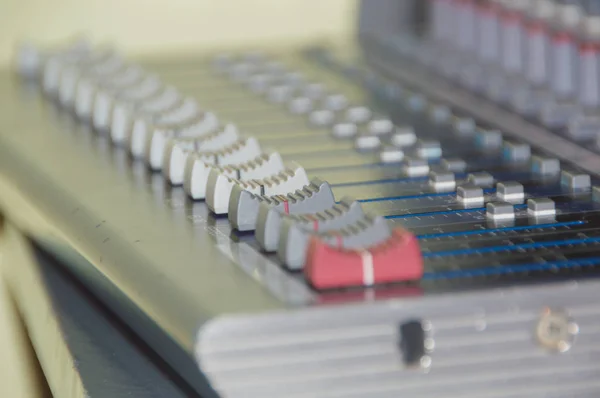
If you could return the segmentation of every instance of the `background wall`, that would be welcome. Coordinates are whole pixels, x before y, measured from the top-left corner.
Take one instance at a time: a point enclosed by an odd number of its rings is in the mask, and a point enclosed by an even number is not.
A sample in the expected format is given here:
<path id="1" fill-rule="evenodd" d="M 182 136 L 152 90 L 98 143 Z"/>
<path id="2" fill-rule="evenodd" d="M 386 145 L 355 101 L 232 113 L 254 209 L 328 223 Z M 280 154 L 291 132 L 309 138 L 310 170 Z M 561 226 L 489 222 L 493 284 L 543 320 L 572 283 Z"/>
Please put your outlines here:
<path id="1" fill-rule="evenodd" d="M 327 36 L 348 34 L 353 29 L 355 4 L 354 0 L 0 0 L 0 65 L 5 64 L 10 60 L 16 42 L 24 38 L 45 42 L 54 42 L 62 40 L 76 33 L 87 33 L 95 40 L 118 42 L 121 49 L 138 54 L 167 49 L 177 50 L 192 47 L 211 47 L 267 40 L 273 42 L 289 40 L 299 41 Z"/>

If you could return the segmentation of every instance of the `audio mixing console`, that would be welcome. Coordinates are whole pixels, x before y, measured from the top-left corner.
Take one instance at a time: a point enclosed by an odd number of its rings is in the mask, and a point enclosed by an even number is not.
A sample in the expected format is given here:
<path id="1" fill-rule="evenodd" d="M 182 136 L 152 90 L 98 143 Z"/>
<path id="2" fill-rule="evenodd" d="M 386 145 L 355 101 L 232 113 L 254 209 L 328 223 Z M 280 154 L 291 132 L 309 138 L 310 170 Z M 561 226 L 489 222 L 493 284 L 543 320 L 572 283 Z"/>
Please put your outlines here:
<path id="1" fill-rule="evenodd" d="M 598 359 L 600 233 L 600 2 L 425 0 L 361 2 L 358 45 L 322 45 L 299 50 L 229 53 L 149 59 L 132 64 L 110 49 L 95 49 L 84 41 L 51 50 L 23 47 L 17 59 L 21 83 L 3 75 L 2 169 L 60 225 L 61 239 L 33 234 L 41 246 L 61 257 L 78 277 L 200 393 L 232 397 L 486 397 L 596 397 L 600 391 Z"/>

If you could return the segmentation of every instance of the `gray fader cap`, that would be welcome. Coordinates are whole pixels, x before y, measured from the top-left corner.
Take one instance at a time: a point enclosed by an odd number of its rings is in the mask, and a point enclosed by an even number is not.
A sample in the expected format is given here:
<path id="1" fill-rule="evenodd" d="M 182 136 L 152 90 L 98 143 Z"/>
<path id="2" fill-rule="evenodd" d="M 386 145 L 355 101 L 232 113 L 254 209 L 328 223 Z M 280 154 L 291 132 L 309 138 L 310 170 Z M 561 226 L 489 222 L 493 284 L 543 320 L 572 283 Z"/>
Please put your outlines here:
<path id="1" fill-rule="evenodd" d="M 291 206 L 287 198 L 287 194 L 273 195 L 258 195 L 245 190 L 243 186 L 237 184 L 233 186 L 229 203 L 229 220 L 234 228 L 240 231 L 248 231 L 255 230 L 257 226 L 260 204 L 263 202 L 267 203 L 268 207 L 275 206 L 281 207 L 283 210 L 285 206 Z M 307 185 L 298 190 L 294 189 L 293 191 L 308 192 L 312 191 L 317 192 L 323 183 L 319 179 L 315 179 Z M 335 202 L 328 183 L 322 192 L 324 198 L 330 197 L 331 201 L 327 207 L 332 206 Z M 319 199 L 324 201 L 326 199 Z"/>
<path id="2" fill-rule="evenodd" d="M 342 198 L 342 200 L 331 208 L 315 214 L 297 216 L 291 215 L 283 217 L 280 231 L 281 237 L 280 236 L 277 252 L 278 257 L 289 269 L 296 270 L 300 269 L 304 266 L 310 238 L 312 234 L 334 230 L 339 230 L 354 224 L 366 216 L 360 204 L 360 203 L 351 198 Z"/>
<path id="3" fill-rule="evenodd" d="M 290 194 L 283 196 L 266 197 L 260 202 L 255 235 L 262 249 L 268 252 L 276 251 L 279 243 L 281 223 L 281 218 L 287 214 L 310 214 L 323 211 L 335 205 L 335 198 L 328 183 L 317 179 L 313 179 L 310 184 L 302 189 Z"/>
<path id="4" fill-rule="evenodd" d="M 383 242 L 390 238 L 392 231 L 388 222 L 384 217 L 367 215 L 355 223 L 342 229 L 329 231 L 322 233 L 318 235 L 321 240 L 332 246 L 339 246 L 345 249 L 355 249 L 371 247 Z"/>

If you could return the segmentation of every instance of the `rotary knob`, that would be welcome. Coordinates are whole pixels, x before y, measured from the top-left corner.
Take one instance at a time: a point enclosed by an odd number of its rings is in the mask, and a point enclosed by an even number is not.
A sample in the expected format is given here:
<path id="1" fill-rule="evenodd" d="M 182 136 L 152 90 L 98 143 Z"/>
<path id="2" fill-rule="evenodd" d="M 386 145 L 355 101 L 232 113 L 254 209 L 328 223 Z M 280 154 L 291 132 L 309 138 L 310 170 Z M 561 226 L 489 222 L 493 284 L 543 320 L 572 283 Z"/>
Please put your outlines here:
<path id="1" fill-rule="evenodd" d="M 562 353 L 568 351 L 574 343 L 576 335 L 579 333 L 579 327 L 575 321 L 570 317 L 568 313 L 562 310 L 554 310 L 549 308 L 545 308 L 536 326 L 535 334 L 537 342 L 543 347 L 549 350 Z"/>

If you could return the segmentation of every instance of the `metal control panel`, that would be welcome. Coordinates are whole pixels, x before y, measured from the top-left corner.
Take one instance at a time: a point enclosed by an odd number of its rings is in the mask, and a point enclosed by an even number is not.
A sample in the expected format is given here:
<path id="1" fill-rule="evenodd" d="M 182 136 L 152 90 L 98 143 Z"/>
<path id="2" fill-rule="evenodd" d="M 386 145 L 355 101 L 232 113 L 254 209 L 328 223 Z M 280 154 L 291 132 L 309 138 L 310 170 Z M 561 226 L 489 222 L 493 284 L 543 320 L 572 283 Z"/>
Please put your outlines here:
<path id="1" fill-rule="evenodd" d="M 32 232 L 41 245 L 67 261 L 70 270 L 151 346 L 199 393 L 227 397 L 396 397 L 403 394 L 422 397 L 544 397 L 597 396 L 597 302 L 600 236 L 600 151 L 596 143 L 597 82 L 594 2 L 586 3 L 434 0 L 361 2 L 358 45 L 313 45 L 298 50 L 225 53 L 132 61 L 82 42 L 49 50 L 24 47 L 17 59 L 19 78 L 6 73 L 2 79 L 4 110 L 0 115 L 1 169 L 60 226 L 61 237 Z"/>

